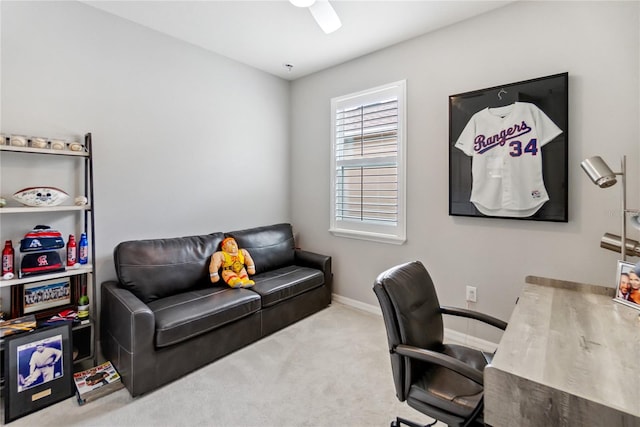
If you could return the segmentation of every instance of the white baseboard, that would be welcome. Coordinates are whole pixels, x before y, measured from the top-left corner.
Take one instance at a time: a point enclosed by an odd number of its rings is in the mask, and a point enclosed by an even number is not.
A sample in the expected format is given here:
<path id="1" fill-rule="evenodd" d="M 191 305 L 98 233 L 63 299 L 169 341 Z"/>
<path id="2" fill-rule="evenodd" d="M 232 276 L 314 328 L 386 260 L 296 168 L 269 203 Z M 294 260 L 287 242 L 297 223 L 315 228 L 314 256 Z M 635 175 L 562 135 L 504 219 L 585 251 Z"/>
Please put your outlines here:
<path id="1" fill-rule="evenodd" d="M 447 328 L 444 329 L 445 338 L 448 342 L 467 345 L 484 351 L 492 352 L 496 350 L 498 344 L 493 342 L 469 335 Z M 377 306 L 365 303 L 342 296 L 336 294 L 332 294 L 332 301 L 338 303 L 367 312 L 380 316 L 382 316 L 381 309 Z"/>
<path id="2" fill-rule="evenodd" d="M 382 316 L 382 313 L 380 307 L 365 303 L 335 294 L 332 294 L 332 302 L 336 302 L 344 305 L 359 309 L 360 310 L 380 316 Z"/>
<path id="3" fill-rule="evenodd" d="M 466 345 L 473 348 L 488 352 L 495 352 L 499 344 L 473 336 L 468 335 L 452 329 L 444 328 L 444 332 L 445 338 L 448 342 L 458 344 Z"/>

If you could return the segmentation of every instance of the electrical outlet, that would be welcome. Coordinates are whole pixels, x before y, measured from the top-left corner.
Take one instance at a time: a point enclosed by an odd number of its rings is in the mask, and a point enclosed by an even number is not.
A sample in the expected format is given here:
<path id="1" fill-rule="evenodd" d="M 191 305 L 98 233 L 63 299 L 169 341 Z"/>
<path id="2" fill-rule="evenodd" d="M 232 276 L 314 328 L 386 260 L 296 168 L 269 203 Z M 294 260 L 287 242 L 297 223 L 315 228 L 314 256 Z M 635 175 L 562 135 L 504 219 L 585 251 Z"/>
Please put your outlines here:
<path id="1" fill-rule="evenodd" d="M 477 302 L 477 288 L 472 286 L 466 286 L 466 301 L 473 302 Z"/>

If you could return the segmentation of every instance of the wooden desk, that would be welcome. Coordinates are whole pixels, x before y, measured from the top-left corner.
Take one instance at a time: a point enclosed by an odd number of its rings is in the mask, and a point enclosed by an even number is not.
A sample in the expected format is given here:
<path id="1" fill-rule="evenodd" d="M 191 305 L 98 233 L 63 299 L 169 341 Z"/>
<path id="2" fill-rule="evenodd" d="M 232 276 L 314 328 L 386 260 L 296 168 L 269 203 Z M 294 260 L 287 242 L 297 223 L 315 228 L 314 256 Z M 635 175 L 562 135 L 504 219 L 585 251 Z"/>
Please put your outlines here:
<path id="1" fill-rule="evenodd" d="M 640 311 L 613 301 L 614 289 L 603 287 L 529 276 L 490 366 L 485 367 L 485 423 L 496 427 L 509 426 L 640 426 Z"/>

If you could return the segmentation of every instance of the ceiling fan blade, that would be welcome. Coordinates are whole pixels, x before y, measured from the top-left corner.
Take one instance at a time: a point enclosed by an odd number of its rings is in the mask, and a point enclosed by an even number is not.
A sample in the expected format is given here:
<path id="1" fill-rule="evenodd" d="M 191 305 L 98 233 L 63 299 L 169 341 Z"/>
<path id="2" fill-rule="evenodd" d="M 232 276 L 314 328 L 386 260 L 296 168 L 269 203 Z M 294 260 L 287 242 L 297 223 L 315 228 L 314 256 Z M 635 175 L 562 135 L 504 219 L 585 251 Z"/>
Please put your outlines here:
<path id="1" fill-rule="evenodd" d="M 327 35 L 339 29 L 342 25 L 340 19 L 331 5 L 328 0 L 317 0 L 308 8 L 318 24 Z"/>

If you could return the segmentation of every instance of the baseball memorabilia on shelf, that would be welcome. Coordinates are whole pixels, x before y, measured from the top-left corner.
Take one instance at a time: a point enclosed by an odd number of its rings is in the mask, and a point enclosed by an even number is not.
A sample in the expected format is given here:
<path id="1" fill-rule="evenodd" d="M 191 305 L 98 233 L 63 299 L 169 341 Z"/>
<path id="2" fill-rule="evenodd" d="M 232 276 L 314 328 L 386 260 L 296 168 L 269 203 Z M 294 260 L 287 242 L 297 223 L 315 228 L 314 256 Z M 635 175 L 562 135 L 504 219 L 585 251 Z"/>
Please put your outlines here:
<path id="1" fill-rule="evenodd" d="M 44 206 L 49 207 L 59 205 L 69 198 L 69 195 L 63 190 L 53 187 L 29 187 L 19 190 L 12 195 L 14 199 L 24 205 L 32 207 L 40 207 Z"/>
<path id="2" fill-rule="evenodd" d="M 64 241 L 59 231 L 52 229 L 46 225 L 36 225 L 33 230 L 27 233 L 20 243 L 20 252 L 26 254 L 22 256 L 20 270 L 20 277 L 61 271 L 65 269 L 64 265 L 57 250 L 64 247 Z"/>
<path id="3" fill-rule="evenodd" d="M 26 147 L 27 145 L 28 138 L 26 136 L 16 135 L 12 135 L 10 138 L 10 145 L 20 147 Z"/>
<path id="4" fill-rule="evenodd" d="M 82 405 L 124 387 L 119 374 L 111 362 L 108 361 L 97 366 L 87 370 L 75 373 L 74 376 L 74 381 L 76 388 L 77 402 Z"/>
<path id="5" fill-rule="evenodd" d="M 54 250 L 50 251 L 27 253 L 22 256 L 20 273 L 22 277 L 55 272 L 60 271 L 64 271 L 65 267 L 58 252 Z"/>
<path id="6" fill-rule="evenodd" d="M 2 252 L 2 279 L 8 280 L 12 279 L 15 275 L 15 251 L 13 247 L 13 242 L 10 240 L 6 240 L 5 245 Z"/>
<path id="7" fill-rule="evenodd" d="M 67 277 L 58 279 L 54 279 L 29 283 L 22 285 L 22 313 L 25 314 L 38 312 L 44 310 L 63 306 L 67 306 L 71 304 L 71 290 L 70 279 Z"/>
<path id="8" fill-rule="evenodd" d="M 40 328 L 30 333 L 12 336 L 5 338 L 4 355 L 4 375 L 5 381 L 4 402 L 5 406 L 4 415 L 4 422 L 8 423 L 18 418 L 72 396 L 74 392 L 73 385 L 71 321 L 57 326 Z"/>
<path id="9" fill-rule="evenodd" d="M 20 243 L 20 252 L 30 252 L 51 250 L 64 248 L 65 243 L 60 232 L 51 228 L 50 226 L 44 225 L 36 225 L 33 229 L 26 234 Z"/>
<path id="10" fill-rule="evenodd" d="M 28 332 L 33 331 L 36 327 L 36 320 L 34 315 L 28 315 L 20 317 L 2 321 L 0 321 L 0 337 L 18 334 L 24 332 Z"/>
<path id="11" fill-rule="evenodd" d="M 32 138 L 31 139 L 31 147 L 41 149 L 45 148 L 48 146 L 48 142 L 46 138 L 38 137 L 34 137 Z"/>
<path id="12" fill-rule="evenodd" d="M 64 150 L 66 146 L 66 144 L 64 141 L 58 140 L 52 140 L 51 143 L 51 148 L 54 150 Z"/>
<path id="13" fill-rule="evenodd" d="M 54 315 L 48 319 L 45 323 L 52 324 L 65 321 L 69 321 L 76 322 L 77 318 L 77 311 L 70 309 L 66 309 Z"/>
<path id="14" fill-rule="evenodd" d="M 17 317 L 29 314 L 34 314 L 37 320 L 48 319 L 52 316 L 70 309 L 75 309 L 75 301 L 79 293 L 80 285 L 77 280 L 69 277 L 64 277 L 56 279 L 41 280 L 29 283 L 20 284 L 12 287 L 11 292 L 12 297 L 11 310 L 11 317 Z"/>
<path id="15" fill-rule="evenodd" d="M 622 261 L 618 261 L 618 264 L 616 274 L 616 291 L 614 299 L 615 301 L 633 308 L 640 310 L 640 263 L 634 265 L 634 264 Z"/>
<path id="16" fill-rule="evenodd" d="M 567 183 L 568 179 L 568 73 L 556 75 L 450 96 L 449 100 L 450 116 L 450 190 L 449 215 L 527 219 L 566 222 L 568 201 Z"/>

